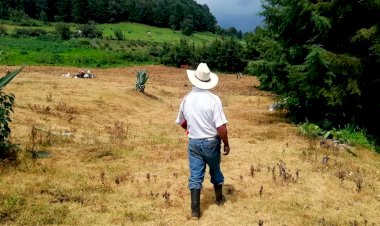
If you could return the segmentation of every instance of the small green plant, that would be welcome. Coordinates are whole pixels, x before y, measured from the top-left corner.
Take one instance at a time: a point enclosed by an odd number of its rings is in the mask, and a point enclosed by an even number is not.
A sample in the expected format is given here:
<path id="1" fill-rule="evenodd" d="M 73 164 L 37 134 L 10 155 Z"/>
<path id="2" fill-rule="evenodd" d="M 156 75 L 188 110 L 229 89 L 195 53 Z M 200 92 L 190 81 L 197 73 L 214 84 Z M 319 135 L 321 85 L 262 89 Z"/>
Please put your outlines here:
<path id="1" fill-rule="evenodd" d="M 0 78 L 0 159 L 15 159 L 16 146 L 11 144 L 9 140 L 9 136 L 11 132 L 9 126 L 9 122 L 11 122 L 10 114 L 13 112 L 13 107 L 15 95 L 11 93 L 7 94 L 2 92 L 2 88 L 6 86 L 24 67 L 18 69 L 11 72 L 7 72 L 7 73 L 4 77 Z"/>
<path id="2" fill-rule="evenodd" d="M 305 122 L 299 126 L 300 133 L 304 135 L 310 139 L 317 139 L 321 138 L 326 139 L 332 139 L 345 144 L 361 147 L 368 148 L 374 150 L 378 152 L 379 148 L 376 144 L 374 138 L 368 135 L 365 130 L 362 129 L 357 126 L 352 125 L 348 125 L 342 129 L 337 129 L 335 128 L 331 130 L 327 131 L 324 130 L 317 125 L 309 122 Z"/>
<path id="3" fill-rule="evenodd" d="M 136 89 L 143 93 L 144 93 L 145 88 L 145 84 L 147 81 L 149 77 L 149 74 L 148 76 L 147 71 L 143 70 L 139 70 L 137 73 L 137 81 L 135 83 Z"/>
<path id="4" fill-rule="evenodd" d="M 373 141 L 368 136 L 364 130 L 356 126 L 352 125 L 347 125 L 346 127 L 340 130 L 335 130 L 335 129 L 331 131 L 333 138 L 345 143 L 352 145 L 357 146 L 368 148 L 373 150 L 375 149 L 375 145 Z"/>
<path id="5" fill-rule="evenodd" d="M 299 129 L 301 133 L 302 134 L 308 137 L 316 139 L 321 136 L 322 136 L 324 132 L 323 131 L 319 126 L 309 122 L 306 122 L 300 125 Z"/>

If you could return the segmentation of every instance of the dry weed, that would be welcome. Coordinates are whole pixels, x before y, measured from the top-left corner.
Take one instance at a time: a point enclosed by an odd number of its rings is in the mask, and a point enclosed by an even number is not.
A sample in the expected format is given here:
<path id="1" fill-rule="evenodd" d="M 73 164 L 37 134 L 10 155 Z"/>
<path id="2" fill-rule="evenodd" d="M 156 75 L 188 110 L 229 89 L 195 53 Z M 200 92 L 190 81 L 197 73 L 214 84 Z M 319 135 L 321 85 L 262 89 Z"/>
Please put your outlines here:
<path id="1" fill-rule="evenodd" d="M 158 66 L 148 66 L 151 86 L 147 87 L 148 96 L 137 93 L 134 89 L 136 67 L 91 70 L 98 76 L 92 80 L 62 79 L 60 74 L 78 70 L 78 68 L 44 67 L 30 66 L 6 88 L 16 95 L 17 104 L 12 115 L 12 140 L 24 146 L 45 147 L 55 155 L 49 157 L 28 161 L 26 153 L 18 166 L 0 171 L 0 224 L 11 225 L 194 225 L 193 221 L 186 219 L 190 214 L 190 193 L 187 187 L 189 175 L 187 153 L 187 139 L 184 131 L 174 123 L 181 99 L 191 88 L 188 84 L 185 70 Z M 273 102 L 271 94 L 256 90 L 259 84 L 256 78 L 247 76 L 238 80 L 234 76 L 220 74 L 219 85 L 213 91 L 221 96 L 227 118 L 231 149 L 230 155 L 222 157 L 221 164 L 225 179 L 223 190 L 227 202 L 221 207 L 214 204 L 214 189 L 207 171 L 201 198 L 202 216 L 198 223 L 204 225 L 369 225 L 380 223 L 378 214 L 379 156 L 365 150 L 356 150 L 356 157 L 342 151 L 323 148 L 299 135 L 294 125 L 288 124 L 285 113 L 269 114 L 267 106 Z M 68 139 L 54 133 L 66 130 L 76 135 Z M 32 129 L 31 124 L 46 131 Z"/>

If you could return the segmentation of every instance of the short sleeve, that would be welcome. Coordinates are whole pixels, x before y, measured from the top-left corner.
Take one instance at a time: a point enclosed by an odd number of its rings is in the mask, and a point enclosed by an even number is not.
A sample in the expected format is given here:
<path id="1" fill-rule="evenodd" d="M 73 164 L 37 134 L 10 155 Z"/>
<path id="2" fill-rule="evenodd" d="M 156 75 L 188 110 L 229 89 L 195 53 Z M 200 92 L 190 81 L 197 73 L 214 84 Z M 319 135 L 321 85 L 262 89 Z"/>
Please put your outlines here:
<path id="1" fill-rule="evenodd" d="M 184 101 L 182 101 L 180 105 L 178 114 L 177 118 L 175 122 L 177 124 L 182 125 L 185 120 L 183 110 Z"/>
<path id="2" fill-rule="evenodd" d="M 225 115 L 223 111 L 222 104 L 220 98 L 216 98 L 215 104 L 213 110 L 213 120 L 217 128 L 228 122 Z"/>

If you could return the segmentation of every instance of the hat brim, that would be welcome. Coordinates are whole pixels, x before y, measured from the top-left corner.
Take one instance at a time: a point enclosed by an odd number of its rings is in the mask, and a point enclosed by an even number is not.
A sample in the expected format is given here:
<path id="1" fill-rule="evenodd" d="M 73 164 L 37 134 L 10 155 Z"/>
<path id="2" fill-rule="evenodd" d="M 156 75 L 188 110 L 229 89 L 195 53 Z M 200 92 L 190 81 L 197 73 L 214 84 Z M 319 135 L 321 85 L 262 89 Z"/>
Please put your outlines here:
<path id="1" fill-rule="evenodd" d="M 203 89 L 211 89 L 215 87 L 218 83 L 218 76 L 215 74 L 211 72 L 210 73 L 210 79 L 208 82 L 204 82 L 195 77 L 195 71 L 193 70 L 187 70 L 187 74 L 188 78 L 193 85 L 198 88 Z"/>

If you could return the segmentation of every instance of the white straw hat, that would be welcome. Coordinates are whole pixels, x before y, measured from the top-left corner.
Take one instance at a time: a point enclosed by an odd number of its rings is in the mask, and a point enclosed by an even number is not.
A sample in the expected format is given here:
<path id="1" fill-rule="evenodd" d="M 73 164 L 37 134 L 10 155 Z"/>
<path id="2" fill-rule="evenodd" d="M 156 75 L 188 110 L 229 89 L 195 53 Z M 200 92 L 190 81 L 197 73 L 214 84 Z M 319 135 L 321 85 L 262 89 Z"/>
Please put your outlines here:
<path id="1" fill-rule="evenodd" d="M 187 75 L 191 83 L 195 86 L 201 89 L 211 89 L 215 87 L 217 85 L 218 81 L 218 76 L 210 71 L 206 63 L 200 63 L 195 71 L 193 70 L 187 70 Z"/>

